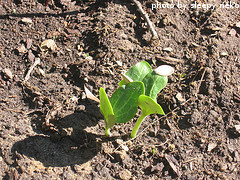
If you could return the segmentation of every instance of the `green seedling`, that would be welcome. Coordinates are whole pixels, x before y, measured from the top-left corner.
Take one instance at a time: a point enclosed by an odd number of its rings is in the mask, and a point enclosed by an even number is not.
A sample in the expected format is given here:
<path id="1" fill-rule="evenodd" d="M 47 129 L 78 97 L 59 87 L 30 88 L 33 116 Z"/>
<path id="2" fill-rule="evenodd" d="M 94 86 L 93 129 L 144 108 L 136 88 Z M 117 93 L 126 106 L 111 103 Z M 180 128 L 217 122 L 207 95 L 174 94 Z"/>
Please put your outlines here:
<path id="1" fill-rule="evenodd" d="M 105 123 L 105 132 L 108 137 L 110 134 L 110 129 L 115 123 L 115 119 L 113 111 L 113 109 L 109 100 L 104 89 L 102 88 L 101 87 L 99 92 L 100 100 L 100 110 L 103 115 L 104 115 Z"/>
<path id="2" fill-rule="evenodd" d="M 107 136 L 111 136 L 110 129 L 115 123 L 124 123 L 130 121 L 135 115 L 136 114 L 138 105 L 137 106 L 138 101 L 138 97 L 142 94 L 144 94 L 144 86 L 142 82 L 132 82 L 120 87 L 114 92 L 112 96 L 109 100 L 103 88 L 100 88 L 99 97 L 100 95 L 100 110 L 104 117 L 105 121 L 105 132 Z"/>
<path id="3" fill-rule="evenodd" d="M 152 150 L 152 154 L 154 155 L 156 151 L 154 147 Z"/>
<path id="4" fill-rule="evenodd" d="M 179 76 L 182 78 L 184 78 L 186 74 L 187 73 L 183 73 Z"/>
<path id="5" fill-rule="evenodd" d="M 16 16 L 17 14 L 17 13 L 16 9 L 13 9 L 13 12 Z"/>
<path id="6" fill-rule="evenodd" d="M 132 138 L 135 137 L 141 124 L 147 115 L 157 113 L 163 115 L 165 114 L 161 106 L 156 102 L 157 95 L 166 85 L 168 80 L 167 76 L 174 72 L 173 68 L 165 65 L 161 66 L 154 70 L 152 70 L 151 66 L 147 62 L 143 61 L 138 63 L 129 69 L 126 74 L 123 74 L 123 80 L 119 82 L 119 88 L 114 92 L 112 96 L 109 100 L 103 88 L 100 88 L 99 97 L 100 95 L 100 110 L 104 117 L 105 121 L 105 131 L 107 136 L 111 136 L 110 129 L 115 123 L 124 123 L 130 121 L 134 117 L 137 112 L 138 106 L 141 108 L 142 112 L 133 129 L 131 135 Z"/>

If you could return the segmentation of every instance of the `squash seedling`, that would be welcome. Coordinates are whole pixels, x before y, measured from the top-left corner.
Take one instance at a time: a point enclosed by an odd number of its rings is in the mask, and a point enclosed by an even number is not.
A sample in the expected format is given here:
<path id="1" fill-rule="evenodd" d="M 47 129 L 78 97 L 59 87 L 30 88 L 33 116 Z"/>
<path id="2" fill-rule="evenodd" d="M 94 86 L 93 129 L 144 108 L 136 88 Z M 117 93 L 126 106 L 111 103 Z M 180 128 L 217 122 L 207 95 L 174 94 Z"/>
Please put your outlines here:
<path id="1" fill-rule="evenodd" d="M 104 117 L 105 121 L 105 132 L 107 136 L 111 136 L 110 129 L 115 123 L 125 123 L 129 121 L 134 117 L 137 112 L 139 106 L 142 110 L 141 114 L 136 123 L 132 131 L 131 136 L 132 138 L 135 137 L 141 124 L 147 115 L 156 113 L 164 115 L 164 112 L 162 108 L 156 101 L 157 95 L 166 85 L 168 80 L 167 76 L 172 74 L 175 70 L 173 68 L 167 65 L 161 66 L 154 70 L 153 71 L 151 67 L 146 61 L 143 61 L 138 63 L 129 69 L 123 76 L 123 80 L 119 82 L 119 87 L 112 95 L 109 100 L 104 89 L 100 88 L 99 94 L 100 98 L 100 110 Z"/>

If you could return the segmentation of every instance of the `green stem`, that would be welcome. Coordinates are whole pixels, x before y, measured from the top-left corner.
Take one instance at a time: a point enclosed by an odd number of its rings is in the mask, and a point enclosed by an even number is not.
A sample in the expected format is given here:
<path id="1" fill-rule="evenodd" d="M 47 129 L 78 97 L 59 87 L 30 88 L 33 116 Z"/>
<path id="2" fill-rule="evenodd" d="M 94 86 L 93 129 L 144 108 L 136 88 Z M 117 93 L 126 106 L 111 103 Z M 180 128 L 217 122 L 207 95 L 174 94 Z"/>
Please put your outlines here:
<path id="1" fill-rule="evenodd" d="M 111 136 L 110 127 L 109 129 L 106 125 L 105 129 L 105 133 L 107 137 L 110 137 Z"/>
<path id="2" fill-rule="evenodd" d="M 131 138 L 134 138 L 135 137 L 142 122 L 145 118 L 146 117 L 145 113 L 142 113 L 140 117 L 138 119 L 133 129 L 131 134 Z"/>

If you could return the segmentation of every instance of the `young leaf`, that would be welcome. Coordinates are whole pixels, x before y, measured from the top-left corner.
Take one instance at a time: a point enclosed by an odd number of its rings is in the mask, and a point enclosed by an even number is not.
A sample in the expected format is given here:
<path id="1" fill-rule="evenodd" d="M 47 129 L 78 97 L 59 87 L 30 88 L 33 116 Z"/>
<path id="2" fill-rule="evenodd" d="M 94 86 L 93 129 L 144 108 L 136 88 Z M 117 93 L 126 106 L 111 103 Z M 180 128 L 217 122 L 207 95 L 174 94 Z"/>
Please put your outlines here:
<path id="1" fill-rule="evenodd" d="M 135 137 L 141 124 L 145 118 L 147 116 L 151 114 L 155 114 L 155 113 L 164 115 L 165 114 L 161 106 L 155 101 L 150 97 L 145 95 L 140 95 L 138 99 L 138 104 L 141 109 L 142 109 L 142 113 L 138 120 L 137 121 L 132 131 L 131 136 L 133 138 Z"/>
<path id="2" fill-rule="evenodd" d="M 100 100 L 92 94 L 90 90 L 84 85 L 85 95 L 86 93 L 87 98 L 92 100 L 98 103 L 100 102 Z"/>
<path id="3" fill-rule="evenodd" d="M 142 61 L 133 66 L 127 71 L 126 75 L 132 79 L 134 81 L 142 81 L 145 76 L 149 73 L 152 72 L 152 69 L 148 62 L 144 61 Z"/>
<path id="4" fill-rule="evenodd" d="M 119 87 L 113 94 L 110 100 L 113 110 L 115 118 L 116 123 L 124 123 L 129 121 L 134 117 L 137 112 L 138 106 L 137 101 L 138 103 L 138 97 L 143 94 L 144 94 L 144 86 L 142 82 L 131 82 L 124 86 Z"/>
<path id="5" fill-rule="evenodd" d="M 147 116 L 151 114 L 160 114 L 164 115 L 165 114 L 161 106 L 155 101 L 150 97 L 145 95 L 140 95 L 138 99 L 138 104 L 139 106 L 142 110 L 142 115 L 143 113 L 146 117 Z"/>
<path id="6" fill-rule="evenodd" d="M 149 96 L 154 100 L 156 101 L 157 94 L 166 86 L 168 80 L 167 76 L 161 76 L 157 74 L 153 71 L 152 72 L 147 74 L 143 80 L 143 81 L 145 88 L 145 95 Z"/>
<path id="7" fill-rule="evenodd" d="M 144 61 L 142 61 L 133 66 L 127 71 L 126 76 L 133 80 L 134 81 L 142 81 L 145 76 L 149 73 L 152 72 L 152 69 L 148 62 Z M 119 82 L 120 87 L 121 86 L 128 83 L 123 80 Z"/>
<path id="8" fill-rule="evenodd" d="M 104 117 L 106 126 L 105 128 L 106 132 L 107 137 L 108 136 L 110 132 L 109 133 L 109 128 L 113 126 L 115 123 L 115 119 L 113 109 L 108 98 L 104 89 L 102 88 L 101 87 L 99 91 L 100 101 L 100 110 Z"/>

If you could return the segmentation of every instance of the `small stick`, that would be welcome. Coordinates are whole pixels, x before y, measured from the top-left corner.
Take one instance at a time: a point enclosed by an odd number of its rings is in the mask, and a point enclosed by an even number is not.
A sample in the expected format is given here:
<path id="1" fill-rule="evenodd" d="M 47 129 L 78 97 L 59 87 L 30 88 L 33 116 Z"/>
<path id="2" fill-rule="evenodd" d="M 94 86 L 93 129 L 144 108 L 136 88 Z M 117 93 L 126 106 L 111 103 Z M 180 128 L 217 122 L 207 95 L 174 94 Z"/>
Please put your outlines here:
<path id="1" fill-rule="evenodd" d="M 149 18 L 148 14 L 143 10 L 141 3 L 137 0 L 132 0 L 133 3 L 137 6 L 138 10 L 144 19 L 146 21 L 152 35 L 152 40 L 154 40 L 158 39 L 158 35 L 154 28 L 152 23 L 150 19 Z"/>
<path id="2" fill-rule="evenodd" d="M 156 55 L 155 58 L 158 60 L 160 60 L 166 63 L 171 64 L 183 63 L 184 61 L 183 60 L 171 57 L 164 57 Z"/>
<path id="3" fill-rule="evenodd" d="M 190 159 L 186 161 L 182 162 L 183 164 L 191 162 L 197 160 L 197 158 L 194 158 Z"/>
<path id="4" fill-rule="evenodd" d="M 205 74 L 206 72 L 206 68 L 205 68 L 203 73 L 199 84 L 195 93 L 196 98 L 197 96 L 197 95 L 199 92 L 201 85 L 202 82 Z"/>
<path id="5" fill-rule="evenodd" d="M 168 138 L 166 141 L 158 145 L 153 145 L 156 147 L 160 147 L 166 144 L 169 140 Z"/>
<path id="6" fill-rule="evenodd" d="M 40 62 L 40 58 L 36 58 L 35 62 L 33 63 L 35 64 L 32 64 L 24 79 L 24 81 L 27 81 L 30 77 L 30 75 L 33 70 Z"/>

